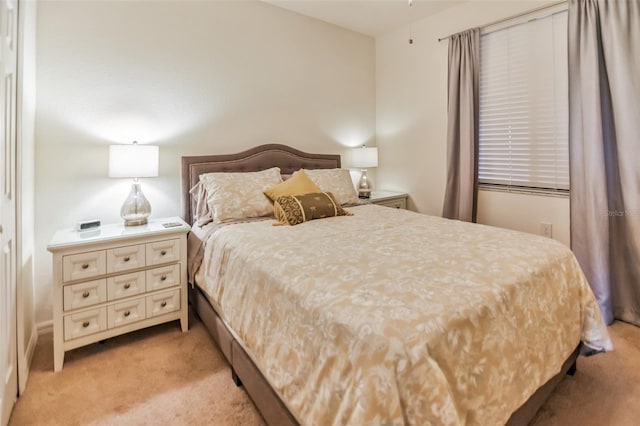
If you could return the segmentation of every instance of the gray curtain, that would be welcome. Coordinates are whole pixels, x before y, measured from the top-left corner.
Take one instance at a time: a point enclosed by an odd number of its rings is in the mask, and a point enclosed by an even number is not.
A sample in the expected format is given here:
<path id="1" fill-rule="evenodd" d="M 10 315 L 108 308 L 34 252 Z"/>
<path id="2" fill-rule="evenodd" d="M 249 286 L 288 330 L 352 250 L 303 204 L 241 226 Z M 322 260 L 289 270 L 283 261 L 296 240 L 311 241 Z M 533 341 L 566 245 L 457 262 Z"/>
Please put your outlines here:
<path id="1" fill-rule="evenodd" d="M 569 124 L 571 198 L 571 245 L 592 287 L 607 323 L 611 323 L 614 317 L 640 326 L 640 0 L 570 0 L 569 5 Z"/>
<path id="2" fill-rule="evenodd" d="M 450 36 L 448 51 L 449 58 L 448 73 L 448 117 L 447 140 L 447 179 L 443 212 L 444 217 L 472 222 L 476 222 L 477 188 L 477 160 L 479 125 L 479 29 L 473 29 Z"/>

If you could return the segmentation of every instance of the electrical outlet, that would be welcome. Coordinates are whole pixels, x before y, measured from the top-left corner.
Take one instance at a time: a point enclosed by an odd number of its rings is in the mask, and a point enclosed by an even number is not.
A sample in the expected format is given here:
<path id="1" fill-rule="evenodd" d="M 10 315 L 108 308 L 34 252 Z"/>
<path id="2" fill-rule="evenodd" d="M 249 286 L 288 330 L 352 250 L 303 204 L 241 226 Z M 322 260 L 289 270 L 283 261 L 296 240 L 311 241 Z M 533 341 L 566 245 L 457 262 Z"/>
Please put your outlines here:
<path id="1" fill-rule="evenodd" d="M 542 222 L 540 224 L 540 235 L 544 236 L 545 237 L 552 238 L 552 223 Z"/>

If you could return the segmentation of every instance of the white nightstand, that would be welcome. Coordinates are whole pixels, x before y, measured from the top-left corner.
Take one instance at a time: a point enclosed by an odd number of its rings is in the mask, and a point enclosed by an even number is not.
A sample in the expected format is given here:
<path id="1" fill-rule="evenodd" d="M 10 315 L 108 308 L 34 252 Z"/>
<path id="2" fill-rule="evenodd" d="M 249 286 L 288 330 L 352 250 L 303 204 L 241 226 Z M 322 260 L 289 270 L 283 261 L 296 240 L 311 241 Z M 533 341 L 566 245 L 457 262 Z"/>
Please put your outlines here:
<path id="1" fill-rule="evenodd" d="M 401 209 L 407 209 L 407 204 L 408 194 L 400 192 L 393 191 L 379 190 L 373 190 L 371 193 L 371 197 L 367 200 L 361 200 L 363 201 L 383 206 Z"/>
<path id="2" fill-rule="evenodd" d="M 188 329 L 187 276 L 186 263 L 186 235 L 190 228 L 183 220 L 177 217 L 151 219 L 146 226 L 125 227 L 123 223 L 104 225 L 98 230 L 78 232 L 74 230 L 61 230 L 54 235 L 47 248 L 53 255 L 54 372 L 62 369 L 65 351 L 136 330 L 169 321 L 179 319 L 183 333 Z M 165 227 L 169 222 L 178 226 Z"/>

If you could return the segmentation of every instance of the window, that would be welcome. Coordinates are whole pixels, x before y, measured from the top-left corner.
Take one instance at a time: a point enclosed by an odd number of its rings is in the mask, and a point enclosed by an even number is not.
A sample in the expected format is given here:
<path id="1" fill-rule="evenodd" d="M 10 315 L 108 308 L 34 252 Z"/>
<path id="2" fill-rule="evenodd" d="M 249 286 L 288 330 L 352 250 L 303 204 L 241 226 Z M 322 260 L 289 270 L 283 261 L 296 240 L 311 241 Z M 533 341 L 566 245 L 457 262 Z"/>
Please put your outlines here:
<path id="1" fill-rule="evenodd" d="M 517 189 L 567 192 L 569 188 L 567 51 L 567 12 L 563 11 L 546 17 L 482 35 L 480 43 L 480 104 L 478 181 L 483 186 L 496 186 Z"/>

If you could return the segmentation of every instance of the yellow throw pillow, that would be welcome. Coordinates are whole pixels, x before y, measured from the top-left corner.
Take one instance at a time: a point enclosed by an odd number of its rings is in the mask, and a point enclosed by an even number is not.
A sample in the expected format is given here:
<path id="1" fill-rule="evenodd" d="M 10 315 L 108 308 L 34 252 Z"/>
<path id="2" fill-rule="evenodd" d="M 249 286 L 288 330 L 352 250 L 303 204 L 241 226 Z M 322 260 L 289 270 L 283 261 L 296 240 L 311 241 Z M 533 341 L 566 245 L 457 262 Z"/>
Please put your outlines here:
<path id="1" fill-rule="evenodd" d="M 310 193 L 301 195 L 289 196 L 284 196 L 277 198 L 274 207 L 274 214 L 279 223 L 283 225 L 296 225 L 311 220 L 339 216 L 350 216 L 353 214 L 344 210 L 336 201 L 331 193 L 324 193 Z"/>
<path id="2" fill-rule="evenodd" d="M 284 196 L 298 195 L 312 193 L 317 193 L 321 192 L 320 188 L 311 180 L 303 170 L 299 170 L 293 174 L 290 178 L 264 191 L 264 194 L 268 196 L 272 201 L 276 201 L 279 197 Z"/>

